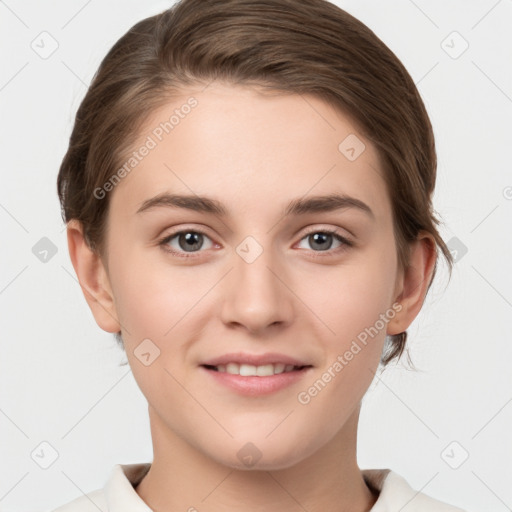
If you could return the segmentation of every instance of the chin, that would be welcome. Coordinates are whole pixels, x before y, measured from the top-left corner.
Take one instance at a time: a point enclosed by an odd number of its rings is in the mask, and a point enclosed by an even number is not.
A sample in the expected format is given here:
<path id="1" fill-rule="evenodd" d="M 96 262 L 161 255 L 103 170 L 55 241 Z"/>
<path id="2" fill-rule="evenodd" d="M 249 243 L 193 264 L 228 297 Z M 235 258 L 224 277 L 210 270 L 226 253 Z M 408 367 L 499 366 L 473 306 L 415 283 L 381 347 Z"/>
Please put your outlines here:
<path id="1" fill-rule="evenodd" d="M 248 471 L 258 471 L 281 470 L 289 468 L 299 463 L 309 455 L 304 449 L 303 442 L 292 442 L 291 438 L 286 439 L 286 445 L 283 439 L 276 443 L 271 443 L 262 437 L 261 441 L 252 442 L 248 441 L 243 443 L 231 441 L 227 447 L 220 453 L 210 451 L 210 457 L 214 459 L 218 463 L 233 469 Z M 227 454 L 235 454 L 226 458 Z M 311 453 L 315 449 L 311 446 Z M 296 447 L 300 446 L 300 450 Z"/>

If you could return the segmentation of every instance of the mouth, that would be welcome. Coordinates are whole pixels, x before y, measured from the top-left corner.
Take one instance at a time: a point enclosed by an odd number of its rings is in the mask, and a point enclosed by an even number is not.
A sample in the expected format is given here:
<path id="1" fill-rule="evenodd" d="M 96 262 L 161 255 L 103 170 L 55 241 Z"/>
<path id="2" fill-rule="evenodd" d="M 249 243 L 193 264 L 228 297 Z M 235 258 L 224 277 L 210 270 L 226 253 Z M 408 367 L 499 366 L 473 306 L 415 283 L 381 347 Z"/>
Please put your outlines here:
<path id="1" fill-rule="evenodd" d="M 208 378 L 208 385 L 219 386 L 237 394 L 254 397 L 273 394 L 290 387 L 296 386 L 313 370 L 313 365 L 292 357 L 283 354 L 271 353 L 262 354 L 230 353 L 204 362 L 199 366 Z"/>
<path id="2" fill-rule="evenodd" d="M 310 365 L 296 365 L 280 363 L 273 363 L 261 365 L 241 364 L 235 362 L 231 362 L 226 364 L 212 365 L 207 364 L 201 365 L 208 370 L 245 377 L 257 376 L 258 377 L 268 377 L 284 373 L 296 372 L 312 366 Z"/>

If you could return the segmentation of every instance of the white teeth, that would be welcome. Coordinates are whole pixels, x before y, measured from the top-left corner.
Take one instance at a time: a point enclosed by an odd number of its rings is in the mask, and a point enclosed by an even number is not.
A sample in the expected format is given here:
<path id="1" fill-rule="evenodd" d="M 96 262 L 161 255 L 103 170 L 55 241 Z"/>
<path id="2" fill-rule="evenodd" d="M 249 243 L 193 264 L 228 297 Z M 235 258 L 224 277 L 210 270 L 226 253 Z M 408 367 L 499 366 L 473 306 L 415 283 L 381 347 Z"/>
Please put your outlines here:
<path id="1" fill-rule="evenodd" d="M 274 374 L 278 374 L 284 372 L 285 368 L 285 365 L 282 363 L 278 363 L 274 365 Z"/>
<path id="2" fill-rule="evenodd" d="M 241 373 L 239 372 L 240 368 L 239 365 L 235 363 L 228 363 L 226 366 L 226 372 L 230 374 L 234 374 L 238 375 Z"/>
<path id="3" fill-rule="evenodd" d="M 241 364 L 239 368 L 239 374 L 242 376 L 252 376 L 257 375 L 256 370 L 256 366 L 244 364 Z"/>
<path id="4" fill-rule="evenodd" d="M 274 375 L 274 368 L 272 364 L 267 364 L 269 365 L 265 365 L 256 367 L 256 375 L 259 376 L 269 376 Z M 241 374 L 242 376 L 242 371 Z"/>
<path id="5" fill-rule="evenodd" d="M 216 368 L 218 372 L 226 372 L 230 374 L 244 376 L 270 376 L 281 373 L 293 371 L 296 367 L 292 365 L 286 365 L 282 363 L 270 364 L 258 366 L 246 364 L 229 363 L 225 365 L 218 365 Z"/>

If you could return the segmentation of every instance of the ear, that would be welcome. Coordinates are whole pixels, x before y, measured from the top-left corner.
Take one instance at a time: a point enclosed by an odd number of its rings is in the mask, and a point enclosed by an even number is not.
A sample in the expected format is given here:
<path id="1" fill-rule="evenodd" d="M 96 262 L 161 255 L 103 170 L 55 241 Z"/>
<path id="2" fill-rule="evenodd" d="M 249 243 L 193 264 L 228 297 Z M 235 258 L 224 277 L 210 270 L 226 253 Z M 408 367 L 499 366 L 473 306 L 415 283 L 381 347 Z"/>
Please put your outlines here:
<path id="1" fill-rule="evenodd" d="M 100 256 L 88 247 L 83 234 L 83 226 L 74 218 L 67 223 L 67 238 L 70 257 L 86 300 L 99 327 L 108 332 L 117 332 L 121 330 L 115 307 L 113 295 L 108 275 Z"/>
<path id="2" fill-rule="evenodd" d="M 416 241 L 411 244 L 411 249 L 409 266 L 400 273 L 397 279 L 395 301 L 401 305 L 402 309 L 397 313 L 393 319 L 388 322 L 387 331 L 388 336 L 402 333 L 409 327 L 421 309 L 426 295 L 433 272 L 437 255 L 435 240 L 431 234 L 425 231 L 421 231 Z"/>

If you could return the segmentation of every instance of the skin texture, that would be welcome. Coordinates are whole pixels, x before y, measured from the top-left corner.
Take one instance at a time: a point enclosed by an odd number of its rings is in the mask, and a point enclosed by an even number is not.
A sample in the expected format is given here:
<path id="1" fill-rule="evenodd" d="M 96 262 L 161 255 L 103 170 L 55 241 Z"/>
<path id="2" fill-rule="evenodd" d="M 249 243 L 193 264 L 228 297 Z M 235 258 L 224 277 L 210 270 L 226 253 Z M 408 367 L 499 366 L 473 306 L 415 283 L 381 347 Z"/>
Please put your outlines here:
<path id="1" fill-rule="evenodd" d="M 398 267 L 391 208 L 376 150 L 347 117 L 314 96 L 263 94 L 254 88 L 215 83 L 204 89 L 191 89 L 151 114 L 140 133 L 138 148 L 154 129 L 192 96 L 199 102 L 112 191 L 108 222 L 107 251 L 102 259 L 85 245 L 79 222 L 71 221 L 68 226 L 69 254 L 86 298 L 99 326 L 107 332 L 122 330 L 127 356 L 135 378 L 148 403 L 154 454 L 152 468 L 135 491 L 158 512 L 196 508 L 201 511 L 246 510 L 369 511 L 376 499 L 364 482 L 356 458 L 357 428 L 361 401 L 377 369 L 386 334 L 397 334 L 408 328 L 420 310 L 436 258 L 432 235 L 423 232 L 412 246 L 411 265 L 404 273 Z M 313 365 L 298 383 L 266 396 L 244 396 L 220 384 L 198 365 L 210 358 L 237 351 L 255 354 L 278 351 Z M 399 302 L 401 309 L 307 405 L 298 402 L 297 394 L 313 385 L 362 332 Z M 283 211 L 291 199 L 344 192 L 365 202 L 374 211 L 374 218 L 355 208 L 284 217 Z M 136 214 L 144 201 L 163 192 L 204 195 L 221 201 L 231 213 L 227 217 L 164 206 Z M 163 237 L 186 229 L 206 233 L 198 250 L 186 252 L 176 235 L 166 246 L 189 257 L 173 256 L 158 244 Z M 352 162 L 337 147 L 349 134 L 356 134 L 367 148 Z M 143 365 L 134 352 L 143 339 L 150 339 L 161 353 L 149 366 Z M 328 237 L 323 252 L 309 234 L 320 233 L 332 228 L 355 244 L 350 247 Z M 235 250 L 250 235 L 263 250 L 250 264 Z M 261 458 L 249 469 L 236 454 L 250 441 Z"/>

